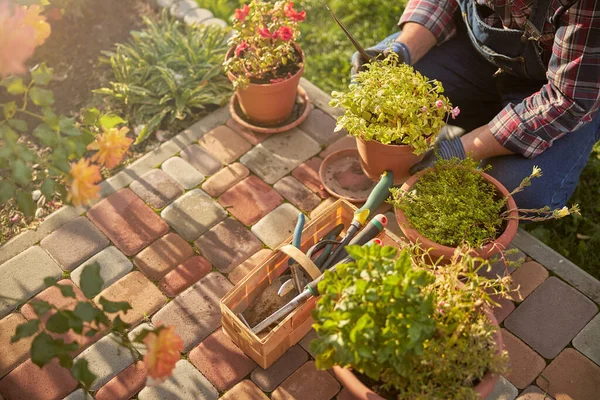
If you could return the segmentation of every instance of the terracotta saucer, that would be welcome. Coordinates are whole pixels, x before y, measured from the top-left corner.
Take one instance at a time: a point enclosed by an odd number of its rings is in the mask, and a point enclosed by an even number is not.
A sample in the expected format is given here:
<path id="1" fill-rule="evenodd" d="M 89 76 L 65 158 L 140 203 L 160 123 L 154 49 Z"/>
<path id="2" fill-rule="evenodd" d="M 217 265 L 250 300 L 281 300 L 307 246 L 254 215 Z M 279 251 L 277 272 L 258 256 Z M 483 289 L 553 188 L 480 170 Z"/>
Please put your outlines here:
<path id="1" fill-rule="evenodd" d="M 369 177 L 365 175 L 361 167 L 358 150 L 354 149 L 344 149 L 335 152 L 326 157 L 321 164 L 319 171 L 319 175 L 322 183 L 327 191 L 335 197 L 342 198 L 354 203 L 365 202 L 376 183 L 372 181 Z"/>
<path id="2" fill-rule="evenodd" d="M 254 132 L 266 134 L 273 134 L 287 131 L 301 124 L 308 116 L 310 112 L 310 99 L 304 89 L 299 84 L 297 92 L 297 96 L 293 111 L 288 119 L 274 126 L 268 126 L 256 123 L 247 118 L 245 114 L 242 111 L 236 95 L 233 95 L 229 104 L 230 114 L 235 121 Z"/>

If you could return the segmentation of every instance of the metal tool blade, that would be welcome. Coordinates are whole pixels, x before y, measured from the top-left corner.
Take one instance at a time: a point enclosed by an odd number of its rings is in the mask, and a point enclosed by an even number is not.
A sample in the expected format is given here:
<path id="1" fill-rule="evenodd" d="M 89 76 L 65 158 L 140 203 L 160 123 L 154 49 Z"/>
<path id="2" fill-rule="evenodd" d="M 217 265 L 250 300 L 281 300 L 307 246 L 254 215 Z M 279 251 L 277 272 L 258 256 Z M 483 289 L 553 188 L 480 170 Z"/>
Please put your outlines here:
<path id="1" fill-rule="evenodd" d="M 290 279 L 285 282 L 280 287 L 277 293 L 280 297 L 284 297 L 285 296 L 293 290 L 294 290 L 295 286 L 295 285 L 292 279 Z"/>
<path id="2" fill-rule="evenodd" d="M 364 49 L 353 36 L 346 28 L 341 21 L 340 21 L 329 7 L 328 5 L 325 5 L 326 8 L 330 13 L 333 18 L 343 31 L 355 48 L 363 58 L 365 60 L 371 61 L 371 57 L 368 55 Z"/>

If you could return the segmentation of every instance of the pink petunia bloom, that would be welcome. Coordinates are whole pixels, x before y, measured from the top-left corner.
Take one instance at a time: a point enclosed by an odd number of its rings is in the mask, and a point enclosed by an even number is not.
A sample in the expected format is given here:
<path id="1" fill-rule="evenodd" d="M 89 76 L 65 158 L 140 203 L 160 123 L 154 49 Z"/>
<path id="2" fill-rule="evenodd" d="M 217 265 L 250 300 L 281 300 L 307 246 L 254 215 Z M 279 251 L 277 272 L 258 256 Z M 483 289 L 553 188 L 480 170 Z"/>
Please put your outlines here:
<path id="1" fill-rule="evenodd" d="M 451 115 L 453 120 L 454 119 L 460 114 L 460 110 L 458 106 L 456 106 L 451 111 Z"/>
<path id="2" fill-rule="evenodd" d="M 28 71 L 24 62 L 33 55 L 37 42 L 37 33 L 35 28 L 26 23 L 27 14 L 25 8 L 19 7 L 11 7 L 10 3 L 4 0 L 0 0 L 0 77 L 3 78 L 9 75 L 16 74 L 22 74 Z"/>
<path id="3" fill-rule="evenodd" d="M 263 26 L 263 27 L 257 29 L 259 36 L 261 36 L 263 38 L 268 39 L 272 38 L 271 32 L 270 32 L 268 28 Z"/>
<path id="4" fill-rule="evenodd" d="M 277 32 L 279 38 L 280 38 L 284 41 L 288 41 L 292 39 L 293 37 L 293 30 L 288 26 L 281 26 Z"/>
<path id="5" fill-rule="evenodd" d="M 423 112 L 427 112 L 428 110 L 429 109 L 425 106 L 424 106 L 419 109 Z"/>
<path id="6" fill-rule="evenodd" d="M 238 58 L 240 55 L 240 54 L 247 50 L 249 47 L 248 43 L 245 41 L 243 41 L 243 42 L 237 45 L 235 49 L 235 54 Z"/>
<path id="7" fill-rule="evenodd" d="M 435 103 L 435 104 L 437 108 L 441 108 L 445 105 L 444 104 L 442 100 L 437 100 Z"/>
<path id="8" fill-rule="evenodd" d="M 245 5 L 240 9 L 236 9 L 234 15 L 237 20 L 241 22 L 245 20 L 245 19 L 248 15 L 250 10 L 249 6 L 247 4 L 243 4 Z"/>
<path id="9" fill-rule="evenodd" d="M 294 3 L 292 2 L 288 2 L 284 7 L 284 11 L 285 15 L 292 19 L 293 21 L 300 22 L 305 20 L 306 18 L 306 11 L 298 12 L 294 9 Z"/>

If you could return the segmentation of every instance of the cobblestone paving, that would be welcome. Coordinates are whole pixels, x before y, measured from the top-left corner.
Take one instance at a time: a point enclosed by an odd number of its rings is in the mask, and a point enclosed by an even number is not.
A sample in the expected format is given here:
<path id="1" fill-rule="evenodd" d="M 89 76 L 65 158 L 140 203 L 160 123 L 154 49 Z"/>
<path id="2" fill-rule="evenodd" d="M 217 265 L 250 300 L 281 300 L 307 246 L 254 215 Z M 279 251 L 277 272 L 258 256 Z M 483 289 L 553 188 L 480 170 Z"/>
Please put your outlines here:
<path id="1" fill-rule="evenodd" d="M 311 332 L 267 370 L 262 369 L 240 351 L 220 329 L 219 299 L 292 233 L 299 211 L 312 218 L 333 202 L 319 181 L 318 170 L 323 158 L 335 150 L 355 147 L 354 140 L 334 131 L 335 122 L 325 94 L 306 81 L 302 81 L 316 106 L 306 121 L 293 131 L 269 137 L 241 128 L 222 108 L 182 133 L 175 143 L 168 142 L 103 184 L 104 198 L 86 212 L 67 207 L 37 232 L 18 237 L 0 248 L 0 294 L 18 299 L 17 303 L 0 299 L 0 399 L 83 399 L 83 392 L 57 362 L 40 369 L 28 359 L 28 341 L 9 343 L 16 326 L 32 317 L 28 301 L 35 296 L 58 305 L 60 295 L 43 285 L 44 276 L 71 277 L 62 281 L 78 288 L 82 266 L 98 260 L 106 285 L 101 295 L 116 301 L 129 301 L 134 308 L 122 318 L 138 327 L 150 322 L 174 325 L 185 342 L 185 354 L 171 378 L 162 385 L 146 388 L 144 363 L 116 349 L 110 337 L 100 333 L 91 338 L 64 337 L 84 344 L 80 357 L 86 357 L 98 378 L 91 393 L 97 399 L 296 399 L 307 400 L 352 399 L 330 372 L 316 370 L 308 345 L 315 332 Z M 492 273 L 511 273 L 521 290 L 494 310 L 502 326 L 505 346 L 510 355 L 511 371 L 501 378 L 490 399 L 573 399 L 592 400 L 600 398 L 600 283 L 525 233 L 519 232 L 513 244 L 528 261 L 517 270 L 507 270 L 502 263 L 494 266 Z M 383 208 L 393 225 L 394 217 L 388 206 Z M 398 227 L 391 225 L 389 231 L 399 233 Z"/>

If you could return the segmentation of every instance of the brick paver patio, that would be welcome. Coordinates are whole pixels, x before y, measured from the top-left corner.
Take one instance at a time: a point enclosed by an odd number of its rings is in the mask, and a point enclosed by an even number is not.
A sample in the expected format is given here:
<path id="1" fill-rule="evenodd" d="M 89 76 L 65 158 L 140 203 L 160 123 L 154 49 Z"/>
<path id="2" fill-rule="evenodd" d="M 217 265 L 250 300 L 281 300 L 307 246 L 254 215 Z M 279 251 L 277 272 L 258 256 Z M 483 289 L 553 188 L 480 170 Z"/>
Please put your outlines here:
<path id="1" fill-rule="evenodd" d="M 334 131 L 334 118 L 341 112 L 328 107 L 328 96 L 307 81 L 302 81 L 315 106 L 308 119 L 295 130 L 269 137 L 249 131 L 231 120 L 226 107 L 213 113 L 101 184 L 103 198 L 89 209 L 65 207 L 47 219 L 36 231 L 26 232 L 0 247 L 0 294 L 19 299 L 18 303 L 0 299 L 0 399 L 81 399 L 84 393 L 56 362 L 39 369 L 28 359 L 28 341 L 9 343 L 15 327 L 32 316 L 27 301 L 36 296 L 58 304 L 57 292 L 43 287 L 44 276 L 65 277 L 77 288 L 82 266 L 98 260 L 106 285 L 101 295 L 115 301 L 129 301 L 133 308 L 123 319 L 136 325 L 151 323 L 173 324 L 185 343 L 185 356 L 177 365 L 174 375 L 162 385 L 146 387 L 144 365 L 126 352 L 119 352 L 111 338 L 101 333 L 91 338 L 71 337 L 87 346 L 78 357 L 86 357 L 98 377 L 91 394 L 97 399 L 254 399 L 349 400 L 351 396 L 329 372 L 317 370 L 308 349 L 312 332 L 265 371 L 242 353 L 220 329 L 219 299 L 251 269 L 292 233 L 299 211 L 312 218 L 336 199 L 330 198 L 318 179 L 318 168 L 324 157 L 336 150 L 355 147 L 354 140 Z M 600 283 L 596 280 L 521 230 L 513 243 L 528 260 L 520 269 L 509 270 L 521 291 L 495 309 L 513 368 L 501 378 L 490 399 L 600 399 Z M 505 273 L 504 265 L 495 265 L 493 273 Z M 394 217 L 388 206 L 382 208 L 394 224 Z M 391 238 L 400 231 L 393 225 L 389 229 Z"/>

